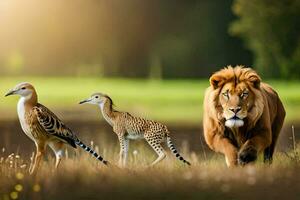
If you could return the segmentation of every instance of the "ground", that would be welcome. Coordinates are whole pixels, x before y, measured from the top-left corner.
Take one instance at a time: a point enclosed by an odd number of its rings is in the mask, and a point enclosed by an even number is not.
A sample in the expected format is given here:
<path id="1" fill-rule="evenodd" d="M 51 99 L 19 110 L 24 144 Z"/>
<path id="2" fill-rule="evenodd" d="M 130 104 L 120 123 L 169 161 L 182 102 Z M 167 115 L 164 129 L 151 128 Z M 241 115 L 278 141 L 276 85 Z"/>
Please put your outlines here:
<path id="1" fill-rule="evenodd" d="M 193 163 L 191 167 L 182 165 L 169 155 L 168 159 L 157 166 L 152 168 L 146 167 L 150 159 L 145 158 L 147 154 L 137 155 L 136 160 L 131 159 L 131 163 L 128 169 L 121 169 L 104 166 L 82 152 L 76 157 L 66 158 L 58 170 L 53 170 L 54 160 L 49 158 L 37 176 L 30 176 L 27 171 L 28 162 L 23 160 L 15 155 L 3 159 L 0 168 L 0 199 L 40 199 L 158 199 L 267 199 L 298 199 L 300 194 L 299 190 L 300 186 L 299 163 L 292 159 L 278 153 L 272 166 L 265 165 L 260 162 L 254 165 L 229 169 L 224 165 L 224 161 L 219 156 L 213 156 L 206 160 L 199 160 L 196 155 L 192 154 L 186 157 Z"/>

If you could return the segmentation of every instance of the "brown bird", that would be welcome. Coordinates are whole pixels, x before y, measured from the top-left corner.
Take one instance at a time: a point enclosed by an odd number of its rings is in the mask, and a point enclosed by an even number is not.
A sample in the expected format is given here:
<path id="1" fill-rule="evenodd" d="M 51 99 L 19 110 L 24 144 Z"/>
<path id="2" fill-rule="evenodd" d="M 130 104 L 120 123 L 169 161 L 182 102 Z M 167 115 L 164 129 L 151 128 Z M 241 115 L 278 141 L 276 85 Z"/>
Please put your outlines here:
<path id="1" fill-rule="evenodd" d="M 31 174 L 37 171 L 40 165 L 42 159 L 45 153 L 46 146 L 49 145 L 54 152 L 56 157 L 56 162 L 55 167 L 57 168 L 60 162 L 63 155 L 64 144 L 67 144 L 75 148 L 76 148 L 76 144 L 91 154 L 97 159 L 106 165 L 109 163 L 105 160 L 93 150 L 78 139 L 78 138 L 71 129 L 70 129 L 52 112 L 46 107 L 39 103 L 38 102 L 38 97 L 34 87 L 29 83 L 24 82 L 17 85 L 4 96 L 16 95 L 20 95 L 21 97 L 19 100 L 17 107 L 17 111 L 19 119 L 22 129 L 27 136 L 34 141 L 37 151 L 34 162 L 33 166 L 29 170 Z"/>

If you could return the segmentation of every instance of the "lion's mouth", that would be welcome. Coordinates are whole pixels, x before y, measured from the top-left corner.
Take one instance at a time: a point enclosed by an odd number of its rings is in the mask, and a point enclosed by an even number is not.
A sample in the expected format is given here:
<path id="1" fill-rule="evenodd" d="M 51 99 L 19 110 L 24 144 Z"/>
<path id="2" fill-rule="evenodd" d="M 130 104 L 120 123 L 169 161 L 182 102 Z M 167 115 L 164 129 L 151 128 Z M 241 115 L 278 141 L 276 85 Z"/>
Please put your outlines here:
<path id="1" fill-rule="evenodd" d="M 236 116 L 233 117 L 228 120 L 242 120 L 242 119 Z"/>
<path id="2" fill-rule="evenodd" d="M 226 126 L 230 128 L 236 128 L 240 127 L 244 125 L 244 121 L 240 118 L 236 116 L 234 116 L 231 118 L 226 120 L 225 125 Z"/>

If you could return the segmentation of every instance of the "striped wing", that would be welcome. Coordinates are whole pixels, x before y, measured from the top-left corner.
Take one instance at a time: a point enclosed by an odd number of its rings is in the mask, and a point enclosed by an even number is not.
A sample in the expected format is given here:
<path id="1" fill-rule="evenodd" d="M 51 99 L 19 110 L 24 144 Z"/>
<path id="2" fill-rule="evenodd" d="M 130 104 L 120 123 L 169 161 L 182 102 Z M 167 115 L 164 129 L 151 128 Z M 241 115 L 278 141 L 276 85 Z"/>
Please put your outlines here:
<path id="1" fill-rule="evenodd" d="M 76 148 L 76 146 L 75 142 L 77 138 L 69 128 L 52 112 L 46 107 L 41 104 L 39 104 L 33 108 L 36 115 L 39 123 L 47 133 L 53 136 L 54 136 Z"/>

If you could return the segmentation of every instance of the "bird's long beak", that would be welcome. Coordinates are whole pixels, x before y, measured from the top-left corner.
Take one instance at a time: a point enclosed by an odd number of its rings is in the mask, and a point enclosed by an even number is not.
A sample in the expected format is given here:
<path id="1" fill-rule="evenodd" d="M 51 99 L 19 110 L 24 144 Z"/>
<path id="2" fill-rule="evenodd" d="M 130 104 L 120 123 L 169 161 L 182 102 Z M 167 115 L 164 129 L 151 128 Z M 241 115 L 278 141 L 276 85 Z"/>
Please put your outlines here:
<path id="1" fill-rule="evenodd" d="M 88 102 L 92 100 L 88 99 L 86 99 L 81 101 L 80 100 L 79 104 L 83 104 Z"/>
<path id="2" fill-rule="evenodd" d="M 12 89 L 13 90 L 11 90 L 5 94 L 5 97 L 12 95 L 14 95 L 16 91 Z"/>

